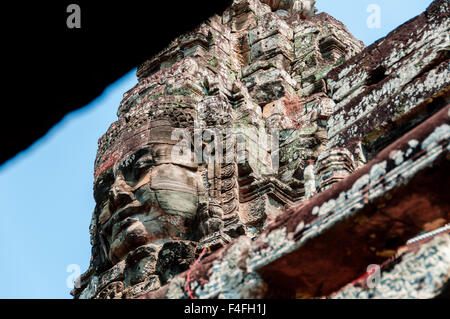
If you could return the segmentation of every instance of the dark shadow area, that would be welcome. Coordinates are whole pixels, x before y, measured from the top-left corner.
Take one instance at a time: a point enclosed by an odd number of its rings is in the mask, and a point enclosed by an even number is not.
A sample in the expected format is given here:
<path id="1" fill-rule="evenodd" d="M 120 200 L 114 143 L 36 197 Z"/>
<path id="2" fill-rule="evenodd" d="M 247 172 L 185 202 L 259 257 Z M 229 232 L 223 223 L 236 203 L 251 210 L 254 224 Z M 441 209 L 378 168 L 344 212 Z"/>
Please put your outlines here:
<path id="1" fill-rule="evenodd" d="M 444 289 L 440 295 L 435 298 L 437 299 L 450 299 L 450 280 L 446 285 Z"/>
<path id="2" fill-rule="evenodd" d="M 233 1 L 229 0 L 163 1 L 129 1 L 122 3 L 83 0 L 71 1 L 64 0 L 56 2 L 16 2 L 5 7 L 2 21 L 3 39 L 2 46 L 4 55 L 2 75 L 7 84 L 3 89 L 3 95 L 1 119 L 0 165 L 26 148 L 42 136 L 68 113 L 86 105 L 102 93 L 106 87 L 164 48 L 176 37 L 191 30 L 217 12 L 222 12 Z M 81 9 L 81 29 L 68 29 L 66 22 L 68 17 L 67 8 L 70 3 L 77 3 Z"/>
<path id="3" fill-rule="evenodd" d="M 382 66 L 378 66 L 378 67 L 371 71 L 366 81 L 366 85 L 369 86 L 375 85 L 379 83 L 384 80 L 387 76 L 386 75 L 386 69 Z"/>

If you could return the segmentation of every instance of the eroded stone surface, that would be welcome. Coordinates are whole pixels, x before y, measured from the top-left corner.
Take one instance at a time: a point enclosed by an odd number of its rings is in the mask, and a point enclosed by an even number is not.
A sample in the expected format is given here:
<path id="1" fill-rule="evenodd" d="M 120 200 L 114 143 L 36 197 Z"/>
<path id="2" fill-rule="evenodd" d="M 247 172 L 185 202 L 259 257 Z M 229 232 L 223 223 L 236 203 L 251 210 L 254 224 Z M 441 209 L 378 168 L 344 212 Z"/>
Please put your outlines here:
<path id="1" fill-rule="evenodd" d="M 449 13 L 447 1 L 436 0 L 425 13 L 410 21 L 368 48 L 350 34 L 344 25 L 325 13 L 316 14 L 313 0 L 235 0 L 227 10 L 211 18 L 195 30 L 176 39 L 163 51 L 137 68 L 138 84 L 125 94 L 117 113 L 118 119 L 100 140 L 95 166 L 94 196 L 97 202 L 90 229 L 93 248 L 90 268 L 81 278 L 81 286 L 73 291 L 75 298 L 218 298 L 321 297 L 331 294 L 359 276 L 366 265 L 382 261 L 405 241 L 425 230 L 429 231 L 450 220 L 448 203 L 444 202 L 440 190 L 430 187 L 421 193 L 417 184 L 432 185 L 430 175 L 438 182 L 449 182 L 439 171 L 448 169 L 449 110 L 448 79 Z M 335 274 L 329 270 L 340 265 Z"/>
<path id="2" fill-rule="evenodd" d="M 331 298 L 338 299 L 428 299 L 433 298 L 439 295 L 450 278 L 450 234 L 438 236 L 431 241 L 418 247 L 406 248 L 401 257 L 395 263 L 386 265 L 385 270 L 381 272 L 381 277 L 377 286 L 373 288 L 368 288 L 363 279 L 361 283 L 357 282 L 346 287 L 331 296 Z"/>
<path id="3" fill-rule="evenodd" d="M 389 148 L 380 153 L 377 159 L 334 187 L 312 198 L 301 207 L 295 208 L 278 217 L 254 242 L 243 236 L 230 246 L 217 252 L 206 258 L 192 269 L 188 280 L 186 274 L 181 275 L 165 289 L 179 292 L 174 295 L 164 295 L 159 297 L 189 298 L 186 288 L 188 284 L 195 298 L 245 298 L 249 292 L 254 293 L 251 297 L 319 298 L 327 296 L 365 274 L 368 265 L 381 265 L 402 252 L 402 246 L 411 238 L 421 233 L 450 222 L 450 210 L 446 192 L 441 186 L 449 182 L 448 157 L 450 146 L 449 106 L 411 132 Z M 431 287 L 423 287 L 423 291 L 434 293 L 421 295 L 431 297 L 441 292 L 449 278 L 442 276 L 434 281 L 441 284 Z M 439 272 L 449 268 L 445 250 L 448 246 L 444 245 L 438 251 L 431 247 L 440 261 Z M 414 144 L 416 149 L 400 162 L 392 155 L 409 148 Z M 432 259 L 423 261 L 421 274 L 434 272 Z M 420 297 L 411 287 L 408 297 Z M 385 296 L 393 296 L 395 292 L 385 292 Z M 412 243 L 421 249 L 420 243 Z"/>

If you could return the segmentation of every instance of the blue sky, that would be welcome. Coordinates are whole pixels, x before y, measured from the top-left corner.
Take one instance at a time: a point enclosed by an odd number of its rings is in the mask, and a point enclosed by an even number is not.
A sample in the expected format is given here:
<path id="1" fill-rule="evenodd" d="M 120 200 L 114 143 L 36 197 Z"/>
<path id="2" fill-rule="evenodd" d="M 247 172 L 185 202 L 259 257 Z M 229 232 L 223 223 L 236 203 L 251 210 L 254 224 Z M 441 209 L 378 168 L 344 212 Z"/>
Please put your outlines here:
<path id="1" fill-rule="evenodd" d="M 361 40 L 368 46 L 380 38 L 385 36 L 391 31 L 405 22 L 423 12 L 432 2 L 432 0 L 317 0 L 316 5 L 320 12 L 326 12 L 345 24 L 349 30 L 357 39 Z M 367 20 L 373 11 L 368 14 L 367 9 L 372 4 L 377 4 L 381 10 L 381 21 L 380 28 L 367 28 Z"/>
<path id="2" fill-rule="evenodd" d="M 71 298 L 66 282 L 71 273 L 66 271 L 69 265 L 78 264 L 83 272 L 88 268 L 90 256 L 89 224 L 95 204 L 92 193 L 93 167 L 98 139 L 116 119 L 116 111 L 124 93 L 136 84 L 135 70 L 132 71 L 112 85 L 98 98 L 84 108 L 68 115 L 45 136 L 28 149 L 0 167 L 0 272 L 2 276 L 0 283 L 0 298 Z M 344 23 L 355 36 L 369 45 L 401 24 L 424 11 L 432 0 L 317 0 L 318 11 L 325 11 Z M 381 28 L 368 28 L 366 22 L 370 14 L 366 10 L 370 4 L 378 4 L 381 9 Z"/>
<path id="3" fill-rule="evenodd" d="M 92 193 L 93 169 L 98 140 L 116 118 L 116 112 L 124 92 L 133 87 L 137 82 L 134 70 L 105 90 L 104 94 L 86 107 L 67 116 L 44 137 L 27 150 L 0 168 L 0 193 L 2 203 L 0 217 L 0 272 L 2 276 L 0 283 L 0 298 L 71 298 L 66 282 L 68 276 L 67 267 L 72 264 L 78 264 L 83 272 L 88 269 L 90 257 L 89 226 L 91 217 L 95 204 Z"/>

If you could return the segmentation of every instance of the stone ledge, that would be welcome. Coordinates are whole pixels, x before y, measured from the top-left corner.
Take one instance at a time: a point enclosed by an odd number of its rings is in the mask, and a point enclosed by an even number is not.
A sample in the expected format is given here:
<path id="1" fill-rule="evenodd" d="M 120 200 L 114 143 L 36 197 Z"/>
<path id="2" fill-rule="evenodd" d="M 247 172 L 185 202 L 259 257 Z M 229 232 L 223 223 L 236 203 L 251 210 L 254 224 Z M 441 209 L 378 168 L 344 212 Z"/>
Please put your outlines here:
<path id="1" fill-rule="evenodd" d="M 365 273 L 367 266 L 371 264 L 381 264 L 388 259 L 387 253 L 398 249 L 411 238 L 423 232 L 425 225 L 440 218 L 450 222 L 450 210 L 444 185 L 450 180 L 448 175 L 449 169 L 450 105 L 385 149 L 370 163 L 330 189 L 314 197 L 303 205 L 288 211 L 281 216 L 255 241 L 242 237 L 229 246 L 216 252 L 191 269 L 190 286 L 196 297 L 203 298 L 321 297 L 329 295 Z M 186 298 L 186 272 L 172 280 L 166 288 L 165 298 Z M 152 297 L 159 294 L 154 292 L 143 297 Z"/>

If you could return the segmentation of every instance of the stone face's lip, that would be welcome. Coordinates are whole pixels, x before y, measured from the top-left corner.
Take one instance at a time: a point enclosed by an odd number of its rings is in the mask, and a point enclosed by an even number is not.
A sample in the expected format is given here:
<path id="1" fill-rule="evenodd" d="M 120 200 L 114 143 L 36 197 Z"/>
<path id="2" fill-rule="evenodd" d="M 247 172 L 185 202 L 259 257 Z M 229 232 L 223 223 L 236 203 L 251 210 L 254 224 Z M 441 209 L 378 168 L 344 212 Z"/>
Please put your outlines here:
<path id="1" fill-rule="evenodd" d="M 122 222 L 126 218 L 136 214 L 138 210 L 143 208 L 142 204 L 138 201 L 136 200 L 115 212 L 111 217 L 105 224 L 102 229 L 106 231 L 106 232 L 110 232 L 113 231 L 117 224 Z"/>
<path id="2" fill-rule="evenodd" d="M 112 233 L 112 238 L 113 240 L 123 231 L 130 226 L 136 222 L 139 222 L 139 218 L 127 217 L 126 218 L 119 222 L 114 225 Z"/>

